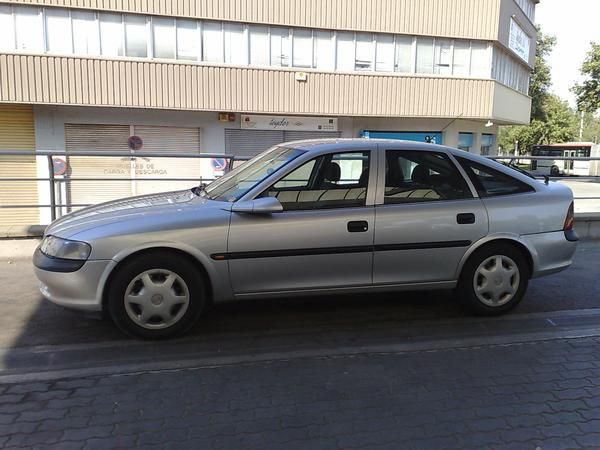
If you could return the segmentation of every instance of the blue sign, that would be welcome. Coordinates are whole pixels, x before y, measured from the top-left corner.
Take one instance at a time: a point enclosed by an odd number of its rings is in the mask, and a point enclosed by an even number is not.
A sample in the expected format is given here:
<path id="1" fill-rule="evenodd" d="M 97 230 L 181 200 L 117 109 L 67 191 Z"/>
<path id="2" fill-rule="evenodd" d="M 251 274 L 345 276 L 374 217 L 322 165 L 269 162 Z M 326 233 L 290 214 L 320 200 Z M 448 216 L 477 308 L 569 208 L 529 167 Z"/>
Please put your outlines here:
<path id="1" fill-rule="evenodd" d="M 211 164 L 214 170 L 220 171 L 224 171 L 226 169 L 227 165 L 227 160 L 224 158 L 215 158 L 211 159 Z"/>
<path id="2" fill-rule="evenodd" d="M 442 145 L 442 132 L 405 132 L 383 131 L 372 131 L 366 130 L 361 132 L 361 137 L 366 138 L 371 138 L 404 140 L 437 144 Z"/>

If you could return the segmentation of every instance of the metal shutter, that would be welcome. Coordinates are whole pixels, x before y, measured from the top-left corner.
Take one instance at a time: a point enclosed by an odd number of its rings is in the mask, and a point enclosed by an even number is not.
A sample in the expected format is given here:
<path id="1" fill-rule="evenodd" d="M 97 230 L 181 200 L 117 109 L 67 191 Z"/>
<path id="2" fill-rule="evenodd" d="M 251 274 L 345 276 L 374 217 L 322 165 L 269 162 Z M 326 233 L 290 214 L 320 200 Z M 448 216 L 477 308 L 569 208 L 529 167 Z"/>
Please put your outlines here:
<path id="1" fill-rule="evenodd" d="M 339 132 L 309 131 L 284 131 L 284 141 L 286 142 L 299 140 L 314 139 L 318 139 L 339 138 L 342 134 Z"/>
<path id="2" fill-rule="evenodd" d="M 209 159 L 157 158 L 136 158 L 135 176 L 136 180 L 134 187 L 137 195 L 171 190 L 186 189 L 198 184 L 198 182 L 190 181 L 161 181 L 157 180 L 137 181 L 146 178 L 178 178 L 199 180 L 202 174 L 209 178 L 212 173 Z M 157 126 L 148 126 L 136 125 L 134 129 L 136 135 L 142 138 L 143 143 L 142 152 L 186 152 L 197 154 L 201 152 L 201 129 L 195 128 Z"/>
<path id="3" fill-rule="evenodd" d="M 128 144 L 128 139 L 130 135 L 130 125 L 73 124 L 65 124 L 65 145 L 67 151 L 129 151 Z M 71 204 L 93 204 L 133 195 L 130 181 L 116 181 L 73 181 L 67 183 L 67 193 Z M 87 177 L 92 178 L 120 178 L 127 179 L 131 177 L 131 163 L 129 158 L 87 157 L 70 156 L 68 162 L 70 167 L 69 176 L 75 178 Z"/>
<path id="4" fill-rule="evenodd" d="M 251 157 L 269 148 L 284 142 L 284 135 L 283 131 L 273 130 L 256 130 L 234 129 L 225 129 L 225 150 L 227 154 L 231 154 L 237 156 L 246 156 Z"/>
<path id="5" fill-rule="evenodd" d="M 31 105 L 0 105 L 0 149 L 9 150 L 35 150 L 35 137 L 33 111 Z M 39 204 L 37 181 L 20 181 L 18 182 L 0 182 L 0 205 L 23 204 Z M 37 167 L 36 158 L 32 156 L 2 156 L 0 160 L 0 177 L 14 177 L 37 178 Z M 0 208 L 0 227 L 21 226 L 21 227 L 40 223 L 40 216 L 38 208 Z"/>

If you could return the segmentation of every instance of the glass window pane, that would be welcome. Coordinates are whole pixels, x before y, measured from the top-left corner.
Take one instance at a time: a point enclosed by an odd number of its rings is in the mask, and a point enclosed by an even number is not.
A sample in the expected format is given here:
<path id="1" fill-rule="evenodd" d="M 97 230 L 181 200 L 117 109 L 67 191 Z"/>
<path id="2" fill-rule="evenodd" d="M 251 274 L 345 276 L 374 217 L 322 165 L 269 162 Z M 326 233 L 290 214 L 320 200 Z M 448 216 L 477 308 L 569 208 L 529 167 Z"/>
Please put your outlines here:
<path id="1" fill-rule="evenodd" d="M 166 18 L 152 18 L 153 41 L 154 51 L 154 57 L 158 58 L 175 59 L 175 42 L 176 38 L 175 27 L 175 20 Z"/>
<path id="2" fill-rule="evenodd" d="M 58 9 L 47 9 L 45 14 L 46 22 L 47 49 L 49 52 L 64 53 L 72 53 L 72 41 L 70 15 L 68 10 Z"/>
<path id="3" fill-rule="evenodd" d="M 200 34 L 197 21 L 191 20 L 183 20 L 177 19 L 176 23 L 177 31 L 177 59 L 197 61 L 199 60 L 200 52 Z"/>
<path id="4" fill-rule="evenodd" d="M 146 22 L 146 17 L 140 16 L 134 16 L 126 15 L 125 18 L 126 55 L 136 57 L 147 57 L 147 48 L 148 36 Z"/>
<path id="5" fill-rule="evenodd" d="M 354 33 L 344 32 L 337 32 L 337 69 L 341 71 L 354 71 L 355 67 L 355 56 Z"/>
<path id="6" fill-rule="evenodd" d="M 0 50 L 15 50 L 14 27 L 14 20 L 12 15 L 12 11 L 10 6 L 0 6 Z"/>
<path id="7" fill-rule="evenodd" d="M 359 71 L 368 71 L 373 69 L 373 36 L 370 34 L 363 34 L 361 33 L 356 35 L 356 60 L 355 69 Z"/>
<path id="8" fill-rule="evenodd" d="M 416 73 L 422 73 L 429 74 L 433 73 L 433 61 L 434 57 L 433 38 L 422 38 L 418 37 L 417 42 L 416 69 Z"/>
<path id="9" fill-rule="evenodd" d="M 281 66 L 285 67 L 289 66 L 290 58 L 290 49 L 289 28 L 271 28 L 271 65 L 276 66 Z"/>
<path id="10" fill-rule="evenodd" d="M 472 42 L 471 69 L 471 76 L 478 77 L 486 78 L 490 78 L 491 71 L 489 54 L 488 47 L 487 43 Z"/>
<path id="11" fill-rule="evenodd" d="M 15 7 L 14 10 L 15 15 L 16 37 L 16 46 L 17 50 L 22 50 L 34 52 L 43 52 L 43 30 L 42 17 L 38 8 L 22 7 Z"/>
<path id="12" fill-rule="evenodd" d="M 95 13 L 91 12 L 76 11 L 72 11 L 71 14 L 72 19 L 73 35 L 74 53 L 88 55 L 96 55 L 100 54 L 100 46 L 98 22 L 96 19 Z"/>
<path id="13" fill-rule="evenodd" d="M 435 63 L 434 68 L 434 73 L 438 74 L 447 75 L 451 74 L 452 68 L 452 41 L 444 39 L 436 39 L 435 44 L 435 52 L 434 59 Z"/>
<path id="14" fill-rule="evenodd" d="M 377 35 L 376 50 L 376 71 L 393 72 L 394 70 L 394 37 L 389 35 Z"/>
<path id="15" fill-rule="evenodd" d="M 460 76 L 469 76 L 470 60 L 470 42 L 460 40 L 456 40 L 454 44 L 453 74 Z"/>
<path id="16" fill-rule="evenodd" d="M 223 62 L 223 43 L 222 24 L 218 22 L 203 22 L 203 38 L 202 42 L 203 48 L 203 61 L 216 63 Z"/>
<path id="17" fill-rule="evenodd" d="M 471 179 L 480 196 L 484 197 L 516 194 L 534 191 L 534 189 L 526 183 L 516 179 L 500 171 L 464 158 L 457 158 Z"/>
<path id="18" fill-rule="evenodd" d="M 293 34 L 293 66 L 298 67 L 311 67 L 313 58 L 312 51 L 313 51 L 312 34 L 311 30 L 294 29 Z"/>
<path id="19" fill-rule="evenodd" d="M 324 70 L 335 70 L 335 50 L 333 38 L 333 33 L 328 31 L 316 31 L 314 34 L 314 63 L 316 68 Z"/>
<path id="20" fill-rule="evenodd" d="M 413 38 L 404 36 L 396 36 L 396 66 L 395 68 L 397 72 L 406 73 L 413 73 Z"/>
<path id="21" fill-rule="evenodd" d="M 269 57 L 269 41 L 268 26 L 249 26 L 250 52 L 250 64 L 260 66 L 268 66 L 270 62 Z"/>
<path id="22" fill-rule="evenodd" d="M 226 23 L 224 26 L 225 62 L 230 64 L 245 65 L 247 64 L 247 46 L 244 31 L 244 26 L 240 24 L 231 24 Z"/>
<path id="23" fill-rule="evenodd" d="M 100 13 L 99 17 L 100 21 L 101 49 L 102 55 L 111 56 L 123 56 L 123 39 L 122 16 L 119 14 L 110 14 Z"/>

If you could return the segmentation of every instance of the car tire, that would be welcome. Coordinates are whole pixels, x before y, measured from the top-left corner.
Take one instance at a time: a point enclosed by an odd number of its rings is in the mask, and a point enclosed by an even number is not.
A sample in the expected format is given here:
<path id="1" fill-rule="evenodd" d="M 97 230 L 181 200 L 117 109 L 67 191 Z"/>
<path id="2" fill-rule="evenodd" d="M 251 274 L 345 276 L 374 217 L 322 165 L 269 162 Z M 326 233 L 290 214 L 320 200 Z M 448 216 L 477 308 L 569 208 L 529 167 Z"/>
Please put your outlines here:
<path id="1" fill-rule="evenodd" d="M 530 271 L 526 257 L 521 250 L 509 244 L 499 243 L 492 243 L 477 250 L 469 257 L 462 270 L 458 284 L 457 293 L 460 301 L 471 313 L 483 316 L 493 316 L 503 314 L 514 308 L 522 299 L 527 289 Z"/>
<path id="2" fill-rule="evenodd" d="M 186 332 L 197 322 L 205 307 L 207 295 L 203 274 L 184 256 L 169 252 L 159 251 L 152 251 L 133 258 L 115 269 L 115 274 L 110 281 L 107 291 L 107 308 L 109 315 L 118 328 L 130 335 L 145 339 L 165 339 L 180 335 Z"/>
<path id="3" fill-rule="evenodd" d="M 552 166 L 550 170 L 550 174 L 552 177 L 556 177 L 560 176 L 560 171 L 558 167 L 556 166 Z"/>

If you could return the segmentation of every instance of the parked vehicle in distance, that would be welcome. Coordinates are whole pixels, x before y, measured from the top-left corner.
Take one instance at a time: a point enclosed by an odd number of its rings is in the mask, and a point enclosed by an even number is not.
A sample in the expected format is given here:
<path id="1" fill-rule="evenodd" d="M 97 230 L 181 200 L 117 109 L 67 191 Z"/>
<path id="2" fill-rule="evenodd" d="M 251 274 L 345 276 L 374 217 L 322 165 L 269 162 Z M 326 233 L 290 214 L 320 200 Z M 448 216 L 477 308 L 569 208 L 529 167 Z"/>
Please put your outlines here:
<path id="1" fill-rule="evenodd" d="M 591 176 L 600 175 L 600 167 L 597 162 L 591 161 L 561 160 L 531 160 L 529 170 L 534 175 L 541 176 L 545 175 L 550 176 Z M 600 148 L 597 144 L 582 142 L 571 142 L 567 143 L 546 145 L 534 145 L 531 149 L 531 156 L 555 157 L 559 158 L 566 157 L 576 157 L 583 158 L 596 157 L 600 156 Z"/>
<path id="2" fill-rule="evenodd" d="M 436 145 L 392 140 L 344 139 L 289 142 L 269 149 L 209 185 L 183 191 L 135 197 L 89 207 L 63 217 L 50 225 L 33 259 L 42 294 L 56 304 L 88 311 L 105 311 L 124 332 L 145 338 L 164 338 L 183 333 L 195 323 L 208 303 L 276 296 L 431 289 L 456 289 L 460 300 L 474 313 L 485 315 L 503 314 L 519 303 L 531 278 L 559 272 L 569 266 L 578 240 L 573 228 L 573 196 L 569 188 L 555 182 L 545 183 L 493 161 L 463 151 Z"/>

